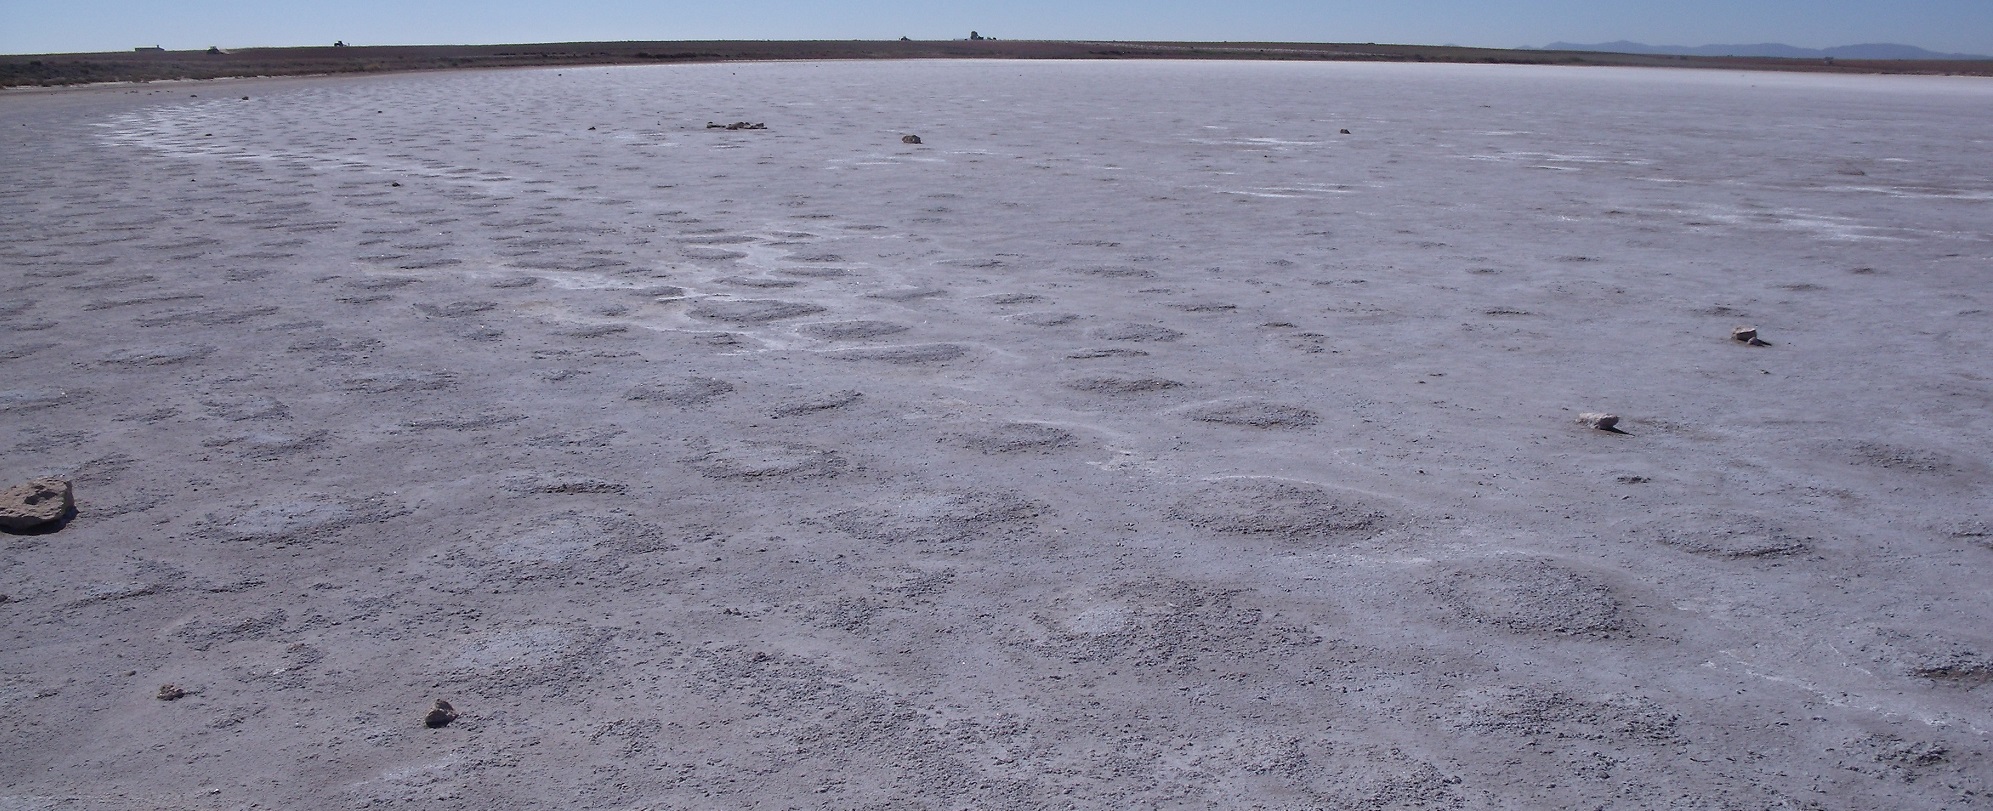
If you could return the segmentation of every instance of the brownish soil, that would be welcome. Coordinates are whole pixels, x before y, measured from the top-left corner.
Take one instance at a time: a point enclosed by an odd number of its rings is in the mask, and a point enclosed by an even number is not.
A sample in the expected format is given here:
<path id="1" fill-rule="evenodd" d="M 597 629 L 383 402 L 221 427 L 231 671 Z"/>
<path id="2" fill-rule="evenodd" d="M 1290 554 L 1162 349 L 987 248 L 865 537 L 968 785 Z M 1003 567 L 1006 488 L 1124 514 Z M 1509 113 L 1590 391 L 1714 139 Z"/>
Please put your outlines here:
<path id="1" fill-rule="evenodd" d="M 1358 43 L 1242 43 L 960 40 L 952 41 L 681 41 L 353 47 L 248 48 L 213 54 L 201 50 L 0 56 L 0 87 L 55 86 L 88 83 L 497 67 L 790 60 L 1006 58 L 1010 59 L 1218 59 L 1604 65 L 1858 73 L 1993 75 L 1993 61 L 1890 61 L 1671 56 Z"/>

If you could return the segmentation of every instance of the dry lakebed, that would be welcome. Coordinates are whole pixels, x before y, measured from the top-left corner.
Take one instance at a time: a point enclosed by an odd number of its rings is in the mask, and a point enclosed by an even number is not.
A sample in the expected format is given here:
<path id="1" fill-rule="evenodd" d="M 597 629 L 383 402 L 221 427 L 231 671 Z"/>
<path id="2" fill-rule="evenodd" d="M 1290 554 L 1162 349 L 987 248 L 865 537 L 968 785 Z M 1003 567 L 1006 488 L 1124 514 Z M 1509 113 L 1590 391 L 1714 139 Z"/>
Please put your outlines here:
<path id="1" fill-rule="evenodd" d="M 0 94 L 0 487 L 53 476 L 73 485 L 74 516 L 0 538 L 0 809 L 1956 809 L 1993 807 L 1993 88 L 1987 79 L 1524 66 L 993 61 L 671 65 L 157 83 Z"/>

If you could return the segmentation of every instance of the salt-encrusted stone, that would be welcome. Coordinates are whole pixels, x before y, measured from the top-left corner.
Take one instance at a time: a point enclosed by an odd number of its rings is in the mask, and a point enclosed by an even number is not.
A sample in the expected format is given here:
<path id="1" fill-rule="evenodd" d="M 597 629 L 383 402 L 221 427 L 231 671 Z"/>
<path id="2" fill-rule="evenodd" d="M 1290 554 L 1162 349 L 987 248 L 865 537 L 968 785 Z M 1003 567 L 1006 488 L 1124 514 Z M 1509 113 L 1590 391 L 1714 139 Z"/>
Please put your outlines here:
<path id="1" fill-rule="evenodd" d="M 1577 423 L 1599 430 L 1614 430 L 1620 418 L 1616 415 L 1592 412 L 1578 414 Z"/>

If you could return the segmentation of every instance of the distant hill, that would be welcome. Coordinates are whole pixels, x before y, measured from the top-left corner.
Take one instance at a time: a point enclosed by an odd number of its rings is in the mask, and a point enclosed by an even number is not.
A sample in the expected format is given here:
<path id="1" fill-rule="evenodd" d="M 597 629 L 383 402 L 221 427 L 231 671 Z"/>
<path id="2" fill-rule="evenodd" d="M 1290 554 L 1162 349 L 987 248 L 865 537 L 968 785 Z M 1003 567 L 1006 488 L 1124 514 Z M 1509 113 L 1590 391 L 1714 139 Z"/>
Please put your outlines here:
<path id="1" fill-rule="evenodd" d="M 1980 55 L 1935 53 L 1915 46 L 1884 43 L 1849 45 L 1823 49 L 1802 48 L 1776 43 L 1709 45 L 1700 46 L 1652 45 L 1627 41 L 1618 41 L 1609 43 L 1589 44 L 1553 42 L 1538 50 L 1573 51 L 1652 55 L 1725 56 L 1792 58 L 1832 58 L 1867 60 L 1984 60 L 1990 57 Z"/>

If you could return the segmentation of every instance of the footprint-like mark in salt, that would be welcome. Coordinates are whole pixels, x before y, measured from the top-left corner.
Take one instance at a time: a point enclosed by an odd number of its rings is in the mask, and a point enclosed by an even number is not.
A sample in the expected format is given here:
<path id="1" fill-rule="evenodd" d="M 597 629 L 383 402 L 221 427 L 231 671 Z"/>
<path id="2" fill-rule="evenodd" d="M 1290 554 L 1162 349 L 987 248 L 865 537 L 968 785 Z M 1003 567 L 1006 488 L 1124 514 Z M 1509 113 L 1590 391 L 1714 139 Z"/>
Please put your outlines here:
<path id="1" fill-rule="evenodd" d="M 1306 482 L 1260 477 L 1221 480 L 1177 501 L 1166 514 L 1200 529 L 1236 536 L 1261 538 L 1291 545 L 1314 547 L 1324 544 L 1347 544 L 1371 540 L 1400 522 L 1381 505 L 1376 497 L 1346 489 Z"/>
<path id="2" fill-rule="evenodd" d="M 199 525 L 203 534 L 223 541 L 236 542 L 279 543 L 310 542 L 327 540 L 350 528 L 384 521 L 409 513 L 408 509 L 387 496 L 344 497 L 321 494 L 301 494 L 285 500 L 258 502 L 206 516 Z"/>
<path id="3" fill-rule="evenodd" d="M 975 430 L 953 434 L 946 438 L 956 446 L 988 453 L 1012 453 L 1049 450 L 1070 447 L 1077 443 L 1077 436 L 1073 431 L 1056 425 L 1034 422 L 1007 422 Z"/>
<path id="4" fill-rule="evenodd" d="M 1033 604 L 1028 623 L 1019 623 L 1004 641 L 1070 661 L 1107 661 L 1126 658 L 1145 662 L 1177 661 L 1190 650 L 1225 657 L 1260 657 L 1273 650 L 1314 645 L 1315 637 L 1303 628 L 1267 620 L 1265 613 L 1251 602 L 1250 594 L 1234 588 L 1176 580 L 1149 580 L 1123 583 L 1103 588 L 1073 589 L 1057 597 Z"/>
<path id="5" fill-rule="evenodd" d="M 749 244 L 759 241 L 758 237 L 742 234 L 715 234 L 713 235 L 682 237 L 675 240 L 681 244 L 706 246 L 715 245 L 732 245 Z"/>
<path id="6" fill-rule="evenodd" d="M 1801 553 L 1810 548 L 1807 540 L 1791 533 L 1768 519 L 1753 515 L 1725 512 L 1695 511 L 1670 516 L 1636 529 L 1633 534 L 1691 554 L 1722 559 L 1751 559 L 1784 557 Z"/>
<path id="7" fill-rule="evenodd" d="M 756 481 L 795 481 L 833 477 L 845 471 L 850 465 L 844 455 L 836 451 L 802 443 L 700 439 L 688 442 L 695 455 L 681 460 L 705 477 L 723 480 Z"/>
<path id="8" fill-rule="evenodd" d="M 1482 686 L 1459 692 L 1448 701 L 1456 707 L 1450 723 L 1458 729 L 1511 735 L 1520 738 L 1581 739 L 1610 742 L 1617 745 L 1671 743 L 1677 741 L 1680 713 L 1642 696 L 1622 694 L 1579 696 L 1537 685 L 1520 686 Z"/>
<path id="9" fill-rule="evenodd" d="M 776 274 L 799 277 L 809 279 L 822 279 L 843 277 L 853 275 L 854 271 L 846 268 L 836 267 L 790 267 L 786 268 L 777 268 L 769 272 Z"/>
<path id="10" fill-rule="evenodd" d="M 972 538 L 1028 529 L 1045 510 L 1045 506 L 1018 493 L 1002 491 L 981 490 L 977 491 L 919 491 L 880 498 L 865 506 L 831 514 L 823 520 L 832 527 L 862 539 L 891 543 L 939 544 L 960 542 Z"/>
<path id="11" fill-rule="evenodd" d="M 1121 347 L 1111 348 L 1084 348 L 1067 353 L 1065 357 L 1069 359 L 1090 359 L 1140 357 L 1148 356 L 1150 353 L 1144 350 Z"/>
<path id="12" fill-rule="evenodd" d="M 348 378 L 339 383 L 337 387 L 350 392 L 369 394 L 411 393 L 446 390 L 455 386 L 458 378 L 457 372 L 443 370 L 389 370 L 364 374 Z"/>
<path id="13" fill-rule="evenodd" d="M 768 412 L 772 418 L 796 417 L 840 409 L 857 402 L 865 396 L 857 390 L 839 390 L 782 402 Z"/>
<path id="14" fill-rule="evenodd" d="M 1597 577 L 1548 558 L 1520 557 L 1455 560 L 1435 565 L 1425 587 L 1454 619 L 1524 633 L 1550 633 L 1562 635 L 1608 636 L 1629 631 L 1633 625 L 1614 589 Z"/>
<path id="15" fill-rule="evenodd" d="M 1988 467 L 1983 463 L 1942 450 L 1877 441 L 1860 441 L 1850 442 L 1837 441 L 1825 443 L 1829 451 L 1844 458 L 1851 464 L 1902 473 L 1928 476 L 1934 479 L 1945 478 L 1957 478 L 1963 481 L 1983 480 L 1987 478 Z"/>
<path id="16" fill-rule="evenodd" d="M 1313 410 L 1294 405 L 1275 402 L 1253 397 L 1223 399 L 1196 404 L 1176 410 L 1178 415 L 1200 422 L 1256 428 L 1308 428 L 1320 423 L 1320 417 Z"/>
<path id="17" fill-rule="evenodd" d="M 497 302 L 485 301 L 457 301 L 440 304 L 414 303 L 413 307 L 427 315 L 442 318 L 458 318 L 492 311 L 499 306 Z"/>
<path id="18" fill-rule="evenodd" d="M 1156 377 L 1138 377 L 1102 375 L 1075 378 L 1062 381 L 1061 386 L 1083 392 L 1113 395 L 1129 395 L 1161 392 L 1182 388 L 1185 384 L 1178 381 Z"/>
<path id="19" fill-rule="evenodd" d="M 230 422 L 238 422 L 256 420 L 290 420 L 289 406 L 282 401 L 264 395 L 222 396 L 207 397 L 201 401 L 209 414 Z"/>
<path id="20" fill-rule="evenodd" d="M 779 279 L 763 277 L 733 276 L 726 276 L 714 279 L 714 283 L 754 289 L 788 289 L 802 286 L 807 283 L 801 280 L 793 279 Z"/>
<path id="21" fill-rule="evenodd" d="M 607 515 L 570 511 L 497 526 L 470 526 L 456 533 L 453 539 L 427 553 L 424 579 L 444 593 L 550 593 L 584 581 L 614 581 L 630 570 L 634 556 L 676 548 L 674 535 L 665 528 L 623 515 Z M 588 487 L 605 483 L 568 478 L 558 483 L 536 478 L 545 485 L 578 485 L 581 489 L 558 490 L 547 486 L 534 491 L 545 495 L 559 492 L 564 500 L 578 494 L 605 492 Z"/>
<path id="22" fill-rule="evenodd" d="M 1184 312 L 1193 313 L 1212 313 L 1229 312 L 1237 310 L 1237 305 L 1228 303 L 1216 302 L 1195 301 L 1191 302 L 1183 302 L 1169 303 L 1164 306 Z"/>
<path id="23" fill-rule="evenodd" d="M 865 294 L 866 298 L 902 303 L 907 303 L 947 295 L 947 290 L 939 287 L 920 286 L 877 291 Z"/>
<path id="24" fill-rule="evenodd" d="M 682 380 L 657 381 L 636 386 L 625 392 L 625 399 L 638 402 L 661 403 L 681 407 L 690 407 L 703 405 L 732 393 L 735 389 L 734 385 L 724 380 L 702 377 L 690 377 Z"/>
<path id="25" fill-rule="evenodd" d="M 1152 278 L 1158 275 L 1153 270 L 1123 266 L 1085 266 L 1066 269 L 1069 273 L 1100 278 L 1119 279 L 1143 279 Z"/>
<path id="26" fill-rule="evenodd" d="M 850 321 L 826 322 L 803 325 L 796 330 L 801 334 L 825 340 L 864 340 L 902 333 L 908 330 L 907 326 L 890 322 L 871 320 L 854 320 Z"/>
<path id="27" fill-rule="evenodd" d="M 901 365 L 908 365 L 949 362 L 969 355 L 969 348 L 960 344 L 944 343 L 930 343 L 826 351 L 819 354 L 833 359 L 857 361 L 875 361 Z"/>
<path id="28" fill-rule="evenodd" d="M 1857 631 L 1858 636 L 1850 641 L 1881 671 L 1921 680 L 1934 685 L 1966 690 L 1993 684 L 1993 656 L 1983 639 L 1975 639 L 1956 630 L 1931 630 L 1927 628 L 1872 626 Z"/>
<path id="29" fill-rule="evenodd" d="M 734 300 L 730 299 L 705 299 L 693 305 L 689 313 L 692 317 L 737 324 L 759 324 L 816 314 L 828 309 L 817 304 L 769 299 Z"/>
<path id="30" fill-rule="evenodd" d="M 996 294 L 980 297 L 980 299 L 992 304 L 1003 305 L 1011 305 L 1037 303 L 1046 300 L 1045 296 L 1037 294 L 1023 293 L 1008 293 L 1004 294 Z"/>
<path id="31" fill-rule="evenodd" d="M 1099 340 L 1141 342 L 1172 342 L 1184 337 L 1184 333 L 1164 326 L 1149 324 L 1125 323 L 1116 325 L 1095 328 L 1087 332 L 1090 336 Z"/>
<path id="32" fill-rule="evenodd" d="M 369 291 L 389 291 L 420 283 L 422 279 L 406 276 L 382 275 L 346 282 L 347 286 Z"/>
<path id="33" fill-rule="evenodd" d="M 202 442 L 203 447 L 221 450 L 240 459 L 256 461 L 274 461 L 316 450 L 330 443 L 333 435 L 329 429 L 297 433 L 261 431 L 212 437 Z"/>
<path id="34" fill-rule="evenodd" d="M 512 695 L 523 689 L 542 688 L 558 693 L 583 682 L 606 663 L 604 649 L 614 634 L 605 630 L 553 625 L 529 625 L 484 631 L 464 637 L 443 664 L 439 677 L 494 695 Z"/>
<path id="35" fill-rule="evenodd" d="M 709 263 L 720 263 L 731 262 L 748 258 L 749 254 L 740 251 L 714 250 L 687 248 L 680 251 L 681 255 L 690 261 Z"/>
<path id="36" fill-rule="evenodd" d="M 209 345 L 171 344 L 123 348 L 109 352 L 98 361 L 103 365 L 129 368 L 167 366 L 199 361 L 214 353 L 218 348 Z"/>
<path id="37" fill-rule="evenodd" d="M 1012 321 L 1032 326 L 1046 327 L 1061 326 L 1073 323 L 1084 317 L 1080 314 L 1067 312 L 1028 312 L 1008 317 Z"/>

